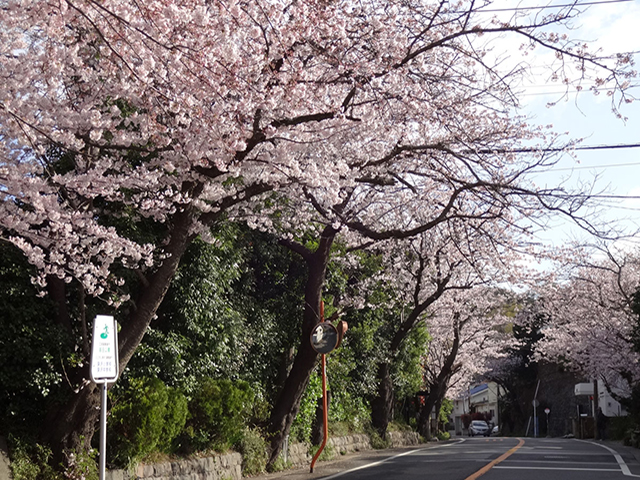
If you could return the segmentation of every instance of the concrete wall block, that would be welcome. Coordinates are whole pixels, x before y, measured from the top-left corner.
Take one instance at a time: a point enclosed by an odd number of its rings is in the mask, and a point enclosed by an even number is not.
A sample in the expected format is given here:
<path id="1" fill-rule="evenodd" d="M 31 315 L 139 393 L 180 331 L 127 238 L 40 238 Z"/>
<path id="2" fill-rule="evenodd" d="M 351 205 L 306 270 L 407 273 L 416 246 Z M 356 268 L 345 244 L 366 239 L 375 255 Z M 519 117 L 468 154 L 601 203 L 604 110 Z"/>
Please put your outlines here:
<path id="1" fill-rule="evenodd" d="M 154 467 L 154 472 L 153 476 L 156 477 L 167 477 L 171 476 L 172 472 L 172 467 L 171 463 L 168 463 L 164 462 L 166 463 L 155 464 Z"/>
<path id="2" fill-rule="evenodd" d="M 107 470 L 109 471 L 105 471 L 105 480 L 125 480 L 124 475 L 124 471 L 122 470 Z"/>

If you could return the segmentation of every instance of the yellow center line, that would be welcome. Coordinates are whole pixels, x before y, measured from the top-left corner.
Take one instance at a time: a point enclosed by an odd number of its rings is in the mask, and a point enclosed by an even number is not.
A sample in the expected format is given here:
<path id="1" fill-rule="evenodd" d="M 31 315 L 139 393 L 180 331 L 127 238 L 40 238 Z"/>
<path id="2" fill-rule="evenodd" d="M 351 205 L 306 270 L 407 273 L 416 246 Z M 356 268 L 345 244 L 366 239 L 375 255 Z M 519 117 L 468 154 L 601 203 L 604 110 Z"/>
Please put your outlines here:
<path id="1" fill-rule="evenodd" d="M 498 464 L 503 461 L 517 451 L 525 443 L 523 439 L 518 438 L 519 442 L 520 443 L 489 463 L 482 468 L 465 479 L 466 480 L 474 480 L 486 473 L 492 468 Z"/>

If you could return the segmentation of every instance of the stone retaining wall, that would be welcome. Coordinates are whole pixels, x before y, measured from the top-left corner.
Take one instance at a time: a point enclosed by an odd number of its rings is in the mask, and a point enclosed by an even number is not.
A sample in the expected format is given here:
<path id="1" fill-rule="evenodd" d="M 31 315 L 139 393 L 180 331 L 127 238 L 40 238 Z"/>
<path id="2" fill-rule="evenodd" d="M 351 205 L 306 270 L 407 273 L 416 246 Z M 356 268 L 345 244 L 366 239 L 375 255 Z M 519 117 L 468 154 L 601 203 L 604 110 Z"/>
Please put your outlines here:
<path id="1" fill-rule="evenodd" d="M 368 450 L 372 449 L 369 436 L 364 434 L 355 434 L 341 437 L 330 437 L 327 443 L 327 447 L 322 455 L 322 459 L 334 459 L 345 454 Z M 309 465 L 313 457 L 309 452 L 309 445 L 302 443 L 289 445 L 289 452 L 287 460 L 292 466 Z M 414 432 L 388 432 L 388 435 L 391 447 L 395 447 L 420 444 L 420 439 L 418 433 Z"/>
<path id="2" fill-rule="evenodd" d="M 128 480 L 132 479 L 159 480 L 240 480 L 242 476 L 241 468 L 242 464 L 242 456 L 238 453 L 233 453 L 217 455 L 209 457 L 148 465 L 139 465 L 134 476 L 123 470 L 114 470 L 106 472 L 105 480 Z"/>
<path id="3" fill-rule="evenodd" d="M 150 465 L 139 465 L 134 474 L 121 470 L 106 471 L 105 480 L 239 480 L 243 477 L 241 472 L 242 458 L 240 454 L 234 452 L 210 457 L 169 462 Z M 328 447 L 322 455 L 323 459 L 332 459 L 350 453 L 372 449 L 369 437 L 363 434 L 355 434 L 342 437 L 329 438 L 327 443 Z M 312 459 L 308 445 L 303 443 L 289 445 L 287 461 L 293 466 L 309 465 Z M 414 432 L 388 432 L 389 438 L 392 447 L 419 444 L 419 435 Z"/>

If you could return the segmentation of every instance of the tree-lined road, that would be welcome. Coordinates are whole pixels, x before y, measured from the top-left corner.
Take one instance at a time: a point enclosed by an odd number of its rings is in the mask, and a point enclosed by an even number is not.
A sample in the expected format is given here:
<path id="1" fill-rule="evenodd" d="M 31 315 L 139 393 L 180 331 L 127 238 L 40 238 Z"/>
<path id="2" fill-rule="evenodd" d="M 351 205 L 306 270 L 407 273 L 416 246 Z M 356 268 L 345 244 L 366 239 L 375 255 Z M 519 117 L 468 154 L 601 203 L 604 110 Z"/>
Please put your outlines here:
<path id="1" fill-rule="evenodd" d="M 631 449 L 597 442 L 566 439 L 469 438 L 442 445 L 406 449 L 394 455 L 384 457 L 350 461 L 338 464 L 318 464 L 314 475 L 295 473 L 282 473 L 277 477 L 289 480 L 312 478 L 350 480 L 404 480 L 419 479 L 458 480 L 509 480 L 513 479 L 526 480 L 619 480 L 640 477 L 640 463 L 633 454 Z"/>

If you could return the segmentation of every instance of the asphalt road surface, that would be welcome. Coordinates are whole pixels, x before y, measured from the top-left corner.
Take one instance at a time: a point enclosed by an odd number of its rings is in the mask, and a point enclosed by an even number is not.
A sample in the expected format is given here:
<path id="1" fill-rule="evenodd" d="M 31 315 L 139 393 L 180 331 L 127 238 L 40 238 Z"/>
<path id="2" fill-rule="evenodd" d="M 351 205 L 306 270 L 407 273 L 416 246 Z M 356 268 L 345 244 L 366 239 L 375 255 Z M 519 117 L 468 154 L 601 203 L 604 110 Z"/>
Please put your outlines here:
<path id="1" fill-rule="evenodd" d="M 560 439 L 470 438 L 438 447 L 410 450 L 376 463 L 363 465 L 352 470 L 338 473 L 324 478 L 339 478 L 343 480 L 374 480 L 419 479 L 432 478 L 440 480 L 473 480 L 480 477 L 484 480 L 506 480 L 510 479 L 525 480 L 591 480 L 640 478 L 640 465 L 633 455 L 622 455 L 617 451 L 596 442 Z"/>
<path id="2" fill-rule="evenodd" d="M 455 440 L 444 444 L 432 444 L 363 456 L 359 458 L 326 464 L 322 462 L 318 463 L 313 474 L 306 472 L 281 472 L 275 477 L 287 480 L 317 479 L 362 480 L 410 480 L 414 479 L 461 480 L 568 480 L 616 480 L 640 478 L 640 454 L 629 447 L 589 440 L 537 438 L 480 438 L 476 437 Z"/>

